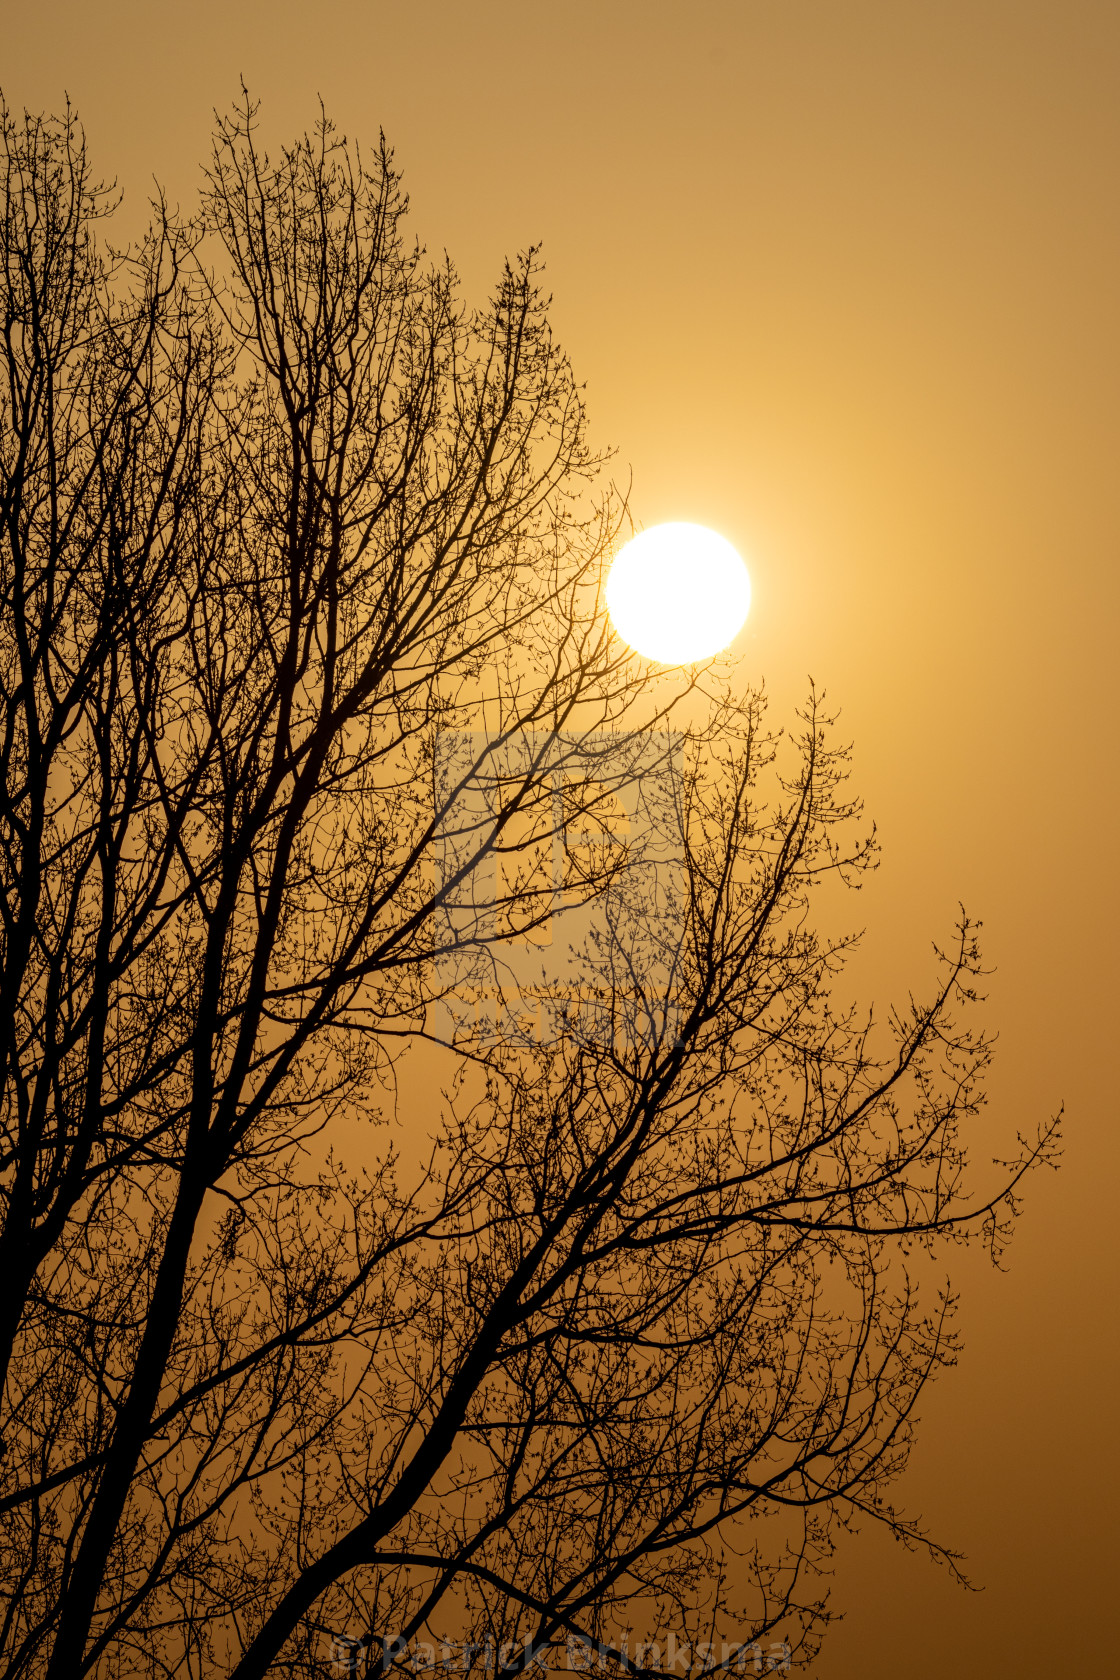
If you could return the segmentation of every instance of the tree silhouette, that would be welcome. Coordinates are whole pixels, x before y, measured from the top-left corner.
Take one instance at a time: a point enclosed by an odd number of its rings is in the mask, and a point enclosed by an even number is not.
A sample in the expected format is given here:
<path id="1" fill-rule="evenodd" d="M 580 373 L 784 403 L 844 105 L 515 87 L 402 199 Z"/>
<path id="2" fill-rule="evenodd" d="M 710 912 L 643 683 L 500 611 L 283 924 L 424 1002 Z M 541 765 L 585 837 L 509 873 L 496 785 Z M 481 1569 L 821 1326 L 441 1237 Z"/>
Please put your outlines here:
<path id="1" fill-rule="evenodd" d="M 761 1662 L 762 1641 L 780 1630 L 810 1651 L 829 1615 L 816 1578 L 837 1526 L 863 1514 L 927 1545 L 887 1501 L 922 1385 L 954 1356 L 948 1296 L 918 1302 L 924 1250 L 975 1234 L 1000 1252 L 1024 1171 L 1054 1149 L 1048 1127 L 985 1189 L 966 1180 L 964 1140 L 990 1050 L 958 1016 L 980 971 L 973 927 L 963 920 L 932 996 L 883 1028 L 832 1000 L 851 941 L 818 937 L 806 914 L 814 884 L 858 881 L 875 856 L 844 790 L 847 762 L 814 698 L 792 743 L 765 736 L 761 696 L 732 697 L 709 671 L 660 678 L 612 637 L 599 605 L 600 575 L 626 508 L 598 492 L 581 392 L 549 332 L 535 251 L 506 266 L 488 306 L 467 311 L 450 264 L 431 266 L 405 236 L 406 204 L 388 147 L 364 156 L 327 122 L 270 161 L 248 100 L 218 127 L 199 215 L 186 220 L 158 201 L 145 239 L 119 252 L 98 231 L 116 199 L 91 173 L 77 121 L 3 117 L 3 382 L 0 450 L 2 999 L 0 1645 L 4 1675 L 314 1674 L 345 1635 L 350 1669 L 406 1662 L 404 1641 L 454 1632 L 476 1668 L 550 1663 L 574 1636 L 616 1669 L 653 1670 L 667 1635 L 704 1642 L 703 1667 Z M 582 998 L 552 997 L 559 1030 L 512 1038 L 436 1031 L 439 1000 L 561 926 L 558 900 L 598 916 L 578 953 Z M 660 777 L 680 845 L 672 870 L 641 870 L 641 836 L 612 834 L 609 811 Z M 447 1085 L 442 1104 L 416 1103 L 418 1053 Z"/>

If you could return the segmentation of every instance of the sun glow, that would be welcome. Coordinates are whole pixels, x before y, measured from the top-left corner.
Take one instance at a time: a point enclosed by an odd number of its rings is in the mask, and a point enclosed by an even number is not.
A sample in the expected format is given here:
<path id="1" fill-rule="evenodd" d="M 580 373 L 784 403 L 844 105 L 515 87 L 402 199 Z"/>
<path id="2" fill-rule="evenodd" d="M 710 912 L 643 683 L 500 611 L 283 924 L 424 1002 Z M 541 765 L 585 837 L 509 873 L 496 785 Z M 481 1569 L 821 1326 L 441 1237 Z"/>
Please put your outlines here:
<path id="1" fill-rule="evenodd" d="M 617 553 L 605 586 L 609 614 L 620 637 L 642 655 L 664 664 L 685 664 L 704 659 L 727 647 L 746 620 L 751 598 L 749 577 L 742 559 L 730 543 L 710 529 L 687 523 L 666 523 L 642 532 Z"/>

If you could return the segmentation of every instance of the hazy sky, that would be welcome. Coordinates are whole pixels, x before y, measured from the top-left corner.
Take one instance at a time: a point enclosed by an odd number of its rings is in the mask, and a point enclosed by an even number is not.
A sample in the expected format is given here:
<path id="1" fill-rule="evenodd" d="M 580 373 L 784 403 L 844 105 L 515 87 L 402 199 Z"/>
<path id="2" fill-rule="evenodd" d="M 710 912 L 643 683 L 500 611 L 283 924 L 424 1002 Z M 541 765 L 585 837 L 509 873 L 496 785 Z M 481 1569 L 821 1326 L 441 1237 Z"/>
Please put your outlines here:
<path id="1" fill-rule="evenodd" d="M 229 106 L 241 75 L 262 102 L 265 134 L 283 140 L 314 121 L 319 94 L 346 133 L 374 142 L 383 126 L 404 169 L 421 238 L 457 259 L 469 295 L 487 289 L 505 253 L 543 240 L 557 329 L 586 384 L 597 441 L 615 446 L 639 522 L 684 518 L 713 526 L 739 545 L 751 568 L 755 604 L 738 649 L 743 679 L 764 679 L 784 717 L 811 674 L 830 693 L 856 746 L 856 780 L 885 844 L 884 866 L 856 906 L 869 934 L 858 972 L 863 994 L 881 1000 L 931 976 L 930 939 L 948 936 L 959 899 L 983 919 L 992 975 L 988 1017 L 1001 1039 L 978 1159 L 1065 1100 L 1071 1120 L 1064 1172 L 1033 1184 L 1006 1276 L 958 1260 L 967 1348 L 960 1368 L 930 1393 L 904 1501 L 967 1558 L 983 1594 L 963 1595 L 942 1572 L 867 1532 L 838 1557 L 835 1598 L 850 1611 L 813 1673 L 829 1680 L 1103 1673 L 1115 1661 L 1117 1312 L 1117 660 L 1120 524 L 1120 7 L 1112 0 L 595 0 L 411 0 L 220 0 L 48 1 L 4 16 L 0 82 L 11 105 L 59 109 L 67 92 L 84 120 L 98 165 L 127 190 L 127 219 L 139 218 L 154 174 L 185 207 L 192 201 L 215 106 Z"/>

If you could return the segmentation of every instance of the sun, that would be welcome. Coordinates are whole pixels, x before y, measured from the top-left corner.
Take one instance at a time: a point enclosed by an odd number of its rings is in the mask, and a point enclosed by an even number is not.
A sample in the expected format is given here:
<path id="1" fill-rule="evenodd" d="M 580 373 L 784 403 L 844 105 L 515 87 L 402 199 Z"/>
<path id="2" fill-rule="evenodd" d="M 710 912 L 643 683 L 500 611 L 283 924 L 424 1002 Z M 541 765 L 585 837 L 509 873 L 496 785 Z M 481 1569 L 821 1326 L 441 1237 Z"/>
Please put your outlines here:
<path id="1" fill-rule="evenodd" d="M 620 637 L 640 654 L 664 664 L 686 664 L 705 659 L 728 646 L 745 621 L 752 596 L 747 570 L 739 554 L 727 540 L 703 526 L 678 522 L 651 527 L 630 541 L 614 559 L 605 588 L 609 614 Z"/>

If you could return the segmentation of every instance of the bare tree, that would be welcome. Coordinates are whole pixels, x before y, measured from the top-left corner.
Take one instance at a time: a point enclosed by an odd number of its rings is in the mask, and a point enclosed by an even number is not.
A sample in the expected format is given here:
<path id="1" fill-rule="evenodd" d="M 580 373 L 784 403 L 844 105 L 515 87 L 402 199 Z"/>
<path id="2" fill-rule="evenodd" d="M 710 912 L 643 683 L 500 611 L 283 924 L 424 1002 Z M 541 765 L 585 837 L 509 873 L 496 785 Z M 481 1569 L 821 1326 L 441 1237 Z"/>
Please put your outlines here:
<path id="1" fill-rule="evenodd" d="M 920 1306 L 912 1250 L 983 1234 L 998 1254 L 1023 1172 L 1054 1148 L 1049 1127 L 985 1190 L 966 1181 L 964 1145 L 989 1047 L 954 1020 L 980 972 L 972 927 L 963 922 L 932 998 L 877 1030 L 831 1000 L 849 944 L 812 933 L 807 895 L 828 878 L 856 884 L 875 854 L 842 790 L 847 766 L 814 699 L 785 761 L 763 731 L 761 698 L 731 699 L 707 672 L 662 681 L 609 634 L 598 585 L 626 509 L 597 490 L 581 394 L 549 331 L 535 251 L 506 267 L 487 307 L 466 311 L 450 264 L 432 267 L 406 238 L 400 181 L 386 144 L 366 157 L 328 124 L 269 160 L 248 101 L 218 128 L 199 216 L 184 222 L 158 203 L 148 238 L 122 254 L 94 235 L 115 201 L 91 176 L 77 124 L 3 115 L 2 699 L 2 1426 L 0 1651 L 5 1675 L 316 1673 L 341 1632 L 365 1665 L 402 1663 L 407 1640 L 455 1628 L 474 1667 L 549 1663 L 570 1637 L 594 1642 L 605 1664 L 648 1672 L 667 1633 L 740 1647 L 794 1627 L 808 1650 L 828 1617 L 815 1577 L 837 1524 L 867 1514 L 920 1541 L 887 1502 L 922 1385 L 953 1356 L 947 1296 Z M 557 893 L 600 917 L 580 954 L 580 997 L 550 996 L 560 1033 L 434 1044 L 439 999 L 561 924 Z M 649 780 L 651 741 L 680 849 L 671 871 L 642 872 L 640 836 L 611 836 L 611 802 Z M 448 1074 L 442 1111 L 397 1107 L 394 1067 L 426 1046 Z"/>

